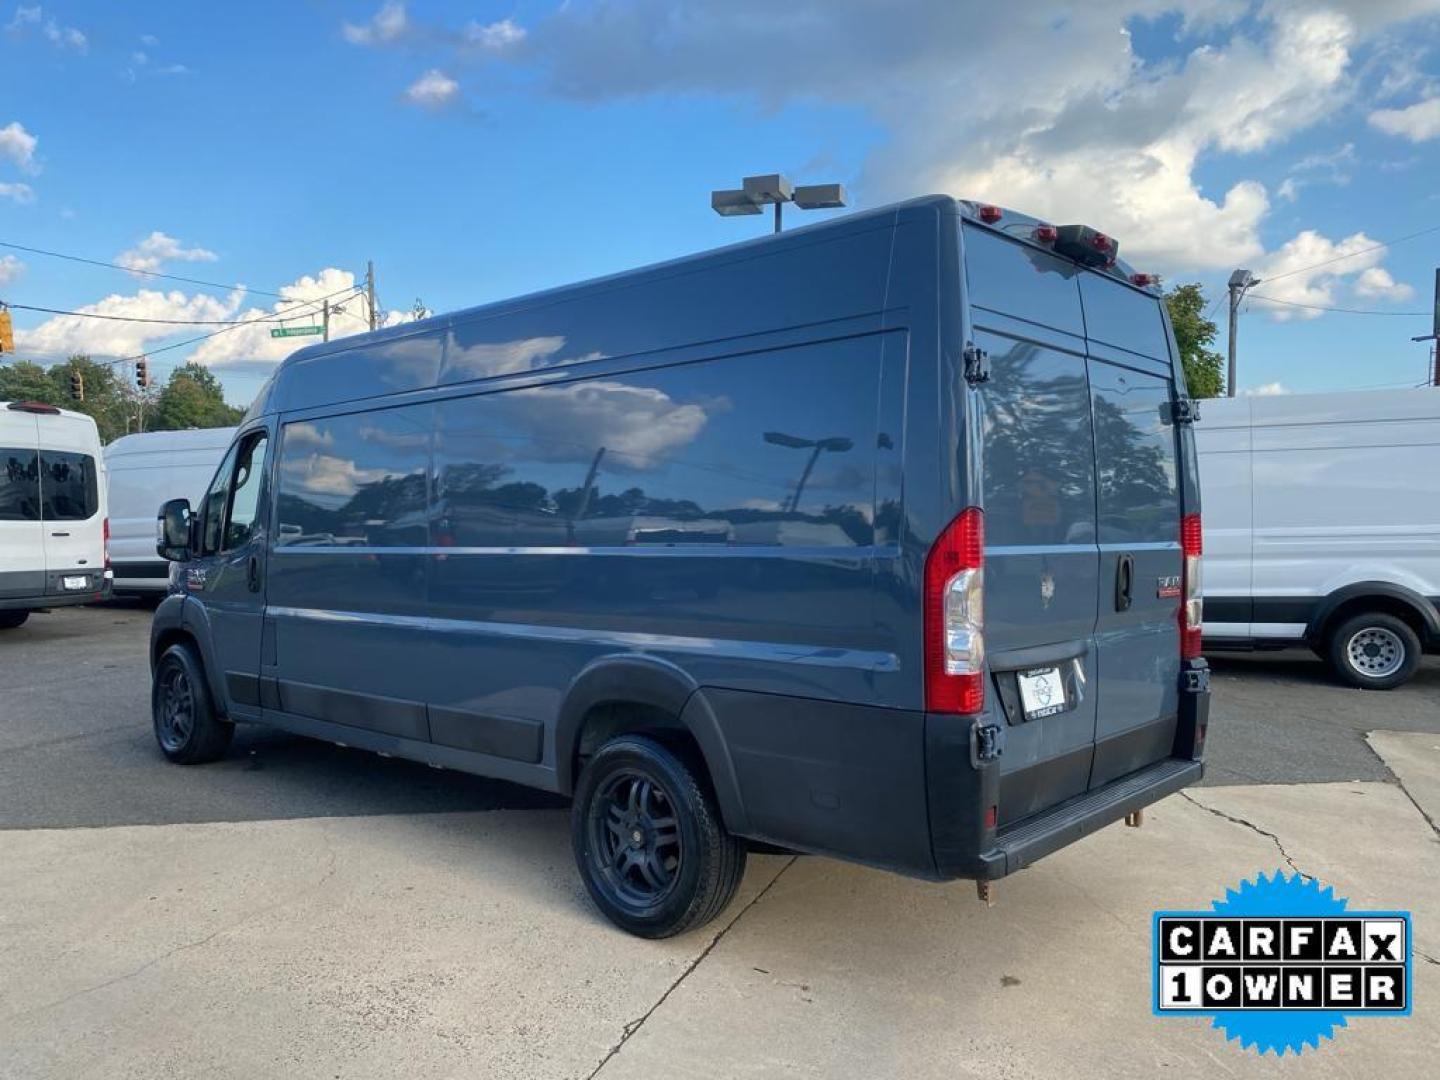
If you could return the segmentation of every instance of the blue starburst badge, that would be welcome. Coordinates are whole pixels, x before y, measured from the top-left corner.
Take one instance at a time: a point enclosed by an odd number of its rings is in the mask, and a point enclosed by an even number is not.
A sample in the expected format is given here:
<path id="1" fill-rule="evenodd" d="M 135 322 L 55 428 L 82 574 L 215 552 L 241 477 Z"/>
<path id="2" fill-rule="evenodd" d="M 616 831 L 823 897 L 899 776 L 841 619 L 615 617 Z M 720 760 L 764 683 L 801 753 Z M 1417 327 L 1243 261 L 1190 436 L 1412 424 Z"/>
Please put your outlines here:
<path id="1" fill-rule="evenodd" d="M 1403 911 L 1355 911 L 1331 889 L 1297 873 L 1289 877 L 1277 870 L 1231 889 L 1207 911 L 1157 911 L 1153 918 L 1153 1010 L 1160 1016 L 1208 1016 L 1227 1039 L 1262 1054 L 1317 1048 L 1352 1016 L 1408 1016 L 1411 1012 L 1411 916 Z"/>

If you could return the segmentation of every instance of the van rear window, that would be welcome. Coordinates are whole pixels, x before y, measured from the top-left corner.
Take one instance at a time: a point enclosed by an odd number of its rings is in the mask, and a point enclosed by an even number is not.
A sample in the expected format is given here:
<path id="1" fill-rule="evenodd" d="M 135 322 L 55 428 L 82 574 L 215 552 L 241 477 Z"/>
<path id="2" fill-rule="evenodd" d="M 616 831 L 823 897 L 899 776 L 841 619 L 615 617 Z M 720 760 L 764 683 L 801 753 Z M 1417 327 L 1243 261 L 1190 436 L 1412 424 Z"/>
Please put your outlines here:
<path id="1" fill-rule="evenodd" d="M 963 232 L 966 278 L 970 304 L 1079 336 L 1085 333 L 1080 297 L 1075 280 L 1082 272 L 1075 264 L 1043 251 L 998 236 L 986 230 L 966 225 Z"/>
<path id="2" fill-rule="evenodd" d="M 1159 299 L 1093 273 L 1086 273 L 1081 277 L 1080 286 L 1088 338 L 1157 359 L 1165 364 L 1170 361 Z"/>
<path id="3" fill-rule="evenodd" d="M 36 450 L 0 447 L 0 521 L 38 521 L 40 516 L 38 459 Z"/>
<path id="4" fill-rule="evenodd" d="M 49 521 L 86 520 L 96 514 L 99 508 L 97 472 L 95 460 L 91 455 L 42 449 L 40 456 L 42 518 Z"/>

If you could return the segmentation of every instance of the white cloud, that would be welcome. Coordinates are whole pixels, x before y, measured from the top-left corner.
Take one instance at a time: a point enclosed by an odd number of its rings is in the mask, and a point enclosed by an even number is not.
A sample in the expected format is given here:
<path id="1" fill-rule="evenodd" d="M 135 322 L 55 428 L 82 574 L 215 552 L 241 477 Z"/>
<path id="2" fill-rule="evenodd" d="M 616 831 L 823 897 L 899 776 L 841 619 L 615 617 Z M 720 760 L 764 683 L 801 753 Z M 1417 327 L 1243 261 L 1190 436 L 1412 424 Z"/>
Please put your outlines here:
<path id="1" fill-rule="evenodd" d="M 408 87 L 404 93 L 405 100 L 411 104 L 430 110 L 439 110 L 457 101 L 460 90 L 459 82 L 437 69 L 430 69 Z"/>
<path id="2" fill-rule="evenodd" d="M 467 24 L 463 32 L 463 37 L 467 43 L 491 52 L 503 52 L 516 46 L 526 38 L 526 30 L 509 18 L 486 24 L 482 24 L 474 20 Z"/>
<path id="3" fill-rule="evenodd" d="M 46 18 L 41 5 L 30 6 L 18 5 L 12 20 L 4 28 L 13 35 L 21 37 L 33 28 L 57 48 L 69 49 L 82 54 L 88 51 L 88 37 L 77 28 L 61 25 L 54 17 Z"/>
<path id="4" fill-rule="evenodd" d="M 25 264 L 15 256 L 8 254 L 0 255 L 0 287 L 9 284 L 17 280 L 24 273 Z"/>
<path id="5" fill-rule="evenodd" d="M 1416 294 L 1414 288 L 1408 284 L 1396 282 L 1388 271 L 1380 267 L 1368 267 L 1357 276 L 1354 286 L 1354 292 L 1359 296 L 1370 298 L 1381 298 L 1398 302 L 1408 300 Z"/>
<path id="6" fill-rule="evenodd" d="M 0 198 L 8 198 L 18 203 L 29 203 L 35 200 L 34 190 L 28 184 L 20 183 L 0 182 Z"/>
<path id="7" fill-rule="evenodd" d="M 376 45 L 395 41 L 407 33 L 409 26 L 404 3 L 391 1 L 383 4 L 374 16 L 366 23 L 358 25 L 349 23 L 343 24 L 342 33 L 346 41 L 356 45 Z"/>
<path id="8" fill-rule="evenodd" d="M 116 256 L 116 263 L 133 271 L 159 271 L 167 261 L 200 262 L 213 262 L 219 258 L 215 253 L 200 247 L 184 247 L 180 241 L 160 231 L 156 230 L 132 247 Z"/>
<path id="9" fill-rule="evenodd" d="M 189 359 L 222 370 L 266 371 L 302 346 L 315 343 L 319 338 L 272 338 L 269 332 L 276 324 L 268 322 L 238 328 L 207 339 L 199 345 Z M 357 280 L 352 272 L 331 267 L 312 275 L 305 275 L 278 290 L 284 300 L 276 300 L 268 309 L 253 307 L 231 316 L 239 320 L 269 319 L 290 312 L 296 313 L 296 323 L 317 324 L 321 321 L 319 301 L 324 297 L 353 288 Z M 363 298 L 337 298 L 344 310 L 332 310 L 330 339 L 334 340 L 368 331 L 368 317 Z M 393 326 L 410 320 L 410 313 L 392 310 L 381 313 L 380 326 Z"/>
<path id="10" fill-rule="evenodd" d="M 1336 306 L 1336 288 L 1347 279 L 1354 278 L 1356 294 L 1399 300 L 1414 294 L 1408 286 L 1397 284 L 1379 264 L 1385 254 L 1375 240 L 1360 231 L 1335 242 L 1314 230 L 1305 230 L 1252 267 L 1261 281 L 1252 294 L 1259 302 L 1259 308 L 1276 321 L 1317 318 L 1324 313 L 1317 308 Z M 1268 304 L 1262 297 L 1275 301 Z"/>
<path id="11" fill-rule="evenodd" d="M 6 158 L 22 169 L 34 172 L 35 164 L 34 157 L 38 139 L 16 120 L 0 128 L 0 157 Z"/>
<path id="12" fill-rule="evenodd" d="M 28 352 L 47 358 L 60 358 L 76 352 L 104 357 L 136 355 L 154 343 L 187 329 L 170 325 L 86 318 L 81 315 L 53 316 L 32 330 L 16 330 L 17 342 Z M 232 319 L 244 295 L 238 291 L 223 299 L 201 294 L 187 295 L 177 290 L 167 292 L 143 289 L 132 295 L 113 294 L 93 303 L 76 308 L 77 312 L 132 318 L 163 319 L 223 320 Z"/>
<path id="13" fill-rule="evenodd" d="M 1241 389 L 1242 396 L 1278 396 L 1288 394 L 1292 392 L 1281 382 L 1276 381 L 1252 388 Z"/>
<path id="14" fill-rule="evenodd" d="M 1368 115 L 1369 123 L 1385 133 L 1405 138 L 1412 142 L 1422 142 L 1440 136 L 1440 97 L 1434 97 L 1403 108 L 1375 110 Z"/>

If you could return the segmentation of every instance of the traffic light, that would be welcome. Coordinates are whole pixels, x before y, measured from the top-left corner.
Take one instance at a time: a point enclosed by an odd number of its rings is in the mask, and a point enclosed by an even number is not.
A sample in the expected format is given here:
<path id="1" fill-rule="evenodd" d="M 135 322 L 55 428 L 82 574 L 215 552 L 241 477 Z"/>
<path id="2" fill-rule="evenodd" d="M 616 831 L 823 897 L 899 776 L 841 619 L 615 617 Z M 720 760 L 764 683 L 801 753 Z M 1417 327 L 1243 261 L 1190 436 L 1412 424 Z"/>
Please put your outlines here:
<path id="1" fill-rule="evenodd" d="M 84 382 L 82 373 L 78 371 L 71 371 L 70 378 L 71 396 L 76 402 L 84 402 Z"/>
<path id="2" fill-rule="evenodd" d="M 142 389 L 147 388 L 150 384 L 150 379 L 147 359 L 141 357 L 136 363 L 136 385 Z"/>
<path id="3" fill-rule="evenodd" d="M 13 325 L 9 309 L 0 309 L 0 353 L 14 351 Z"/>

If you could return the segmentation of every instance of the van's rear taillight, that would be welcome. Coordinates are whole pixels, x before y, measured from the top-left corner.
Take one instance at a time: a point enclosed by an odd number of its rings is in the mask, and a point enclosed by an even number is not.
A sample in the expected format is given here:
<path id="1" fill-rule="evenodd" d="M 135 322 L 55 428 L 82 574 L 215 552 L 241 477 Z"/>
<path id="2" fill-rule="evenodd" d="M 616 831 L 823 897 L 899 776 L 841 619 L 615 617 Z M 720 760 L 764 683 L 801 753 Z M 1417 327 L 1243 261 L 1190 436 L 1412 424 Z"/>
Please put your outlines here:
<path id="1" fill-rule="evenodd" d="M 1182 659 L 1196 658 L 1201 655 L 1203 614 L 1202 581 L 1202 521 L 1200 513 L 1182 516 L 1181 536 L 1183 561 L 1182 570 L 1182 602 L 1179 615 Z"/>
<path id="2" fill-rule="evenodd" d="M 110 550 L 110 540 L 111 534 L 108 516 L 103 519 L 102 537 L 103 539 L 103 565 L 104 569 L 109 570 L 112 566 Z"/>
<path id="3" fill-rule="evenodd" d="M 926 707 L 928 711 L 961 714 L 977 713 L 984 707 L 983 512 L 971 506 L 954 519 L 935 542 L 927 556 L 924 571 L 924 606 L 923 621 Z"/>

